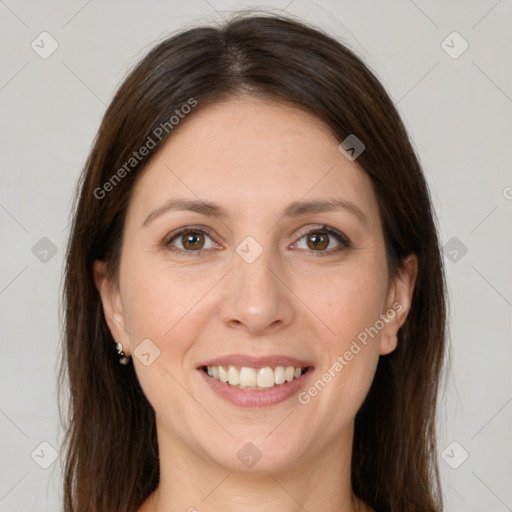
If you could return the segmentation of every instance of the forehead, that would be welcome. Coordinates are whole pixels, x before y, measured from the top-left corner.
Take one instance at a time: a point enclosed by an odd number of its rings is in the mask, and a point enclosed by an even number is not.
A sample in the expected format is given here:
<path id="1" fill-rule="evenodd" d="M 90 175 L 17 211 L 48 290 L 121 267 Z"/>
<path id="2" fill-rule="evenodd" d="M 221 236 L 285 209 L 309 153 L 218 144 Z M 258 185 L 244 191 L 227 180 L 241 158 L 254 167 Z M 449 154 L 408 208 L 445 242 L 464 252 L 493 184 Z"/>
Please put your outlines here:
<path id="1" fill-rule="evenodd" d="M 214 104 L 194 112 L 179 125 L 143 172 L 131 197 L 131 214 L 141 218 L 149 210 L 173 197 L 207 200 L 221 204 L 237 216 L 276 213 L 292 201 L 343 198 L 356 203 L 373 224 L 378 216 L 378 209 L 370 178 L 356 163 L 348 160 L 338 149 L 339 143 L 324 124 L 313 115 L 283 103 L 249 97 L 243 97 Z"/>

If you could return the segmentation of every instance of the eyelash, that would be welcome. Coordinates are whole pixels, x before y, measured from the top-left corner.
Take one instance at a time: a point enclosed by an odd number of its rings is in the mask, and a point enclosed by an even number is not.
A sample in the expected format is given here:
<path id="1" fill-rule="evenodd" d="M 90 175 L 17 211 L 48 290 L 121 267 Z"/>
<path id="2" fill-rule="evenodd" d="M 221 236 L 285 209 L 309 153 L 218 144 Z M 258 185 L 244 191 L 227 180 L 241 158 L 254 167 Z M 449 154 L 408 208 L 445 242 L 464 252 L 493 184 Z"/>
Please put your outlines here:
<path id="1" fill-rule="evenodd" d="M 296 243 L 312 233 L 325 233 L 335 238 L 341 245 L 341 246 L 329 250 L 317 251 L 311 250 L 307 251 L 311 257 L 321 257 L 335 254 L 352 246 L 350 240 L 342 233 L 328 226 L 324 225 L 322 227 L 310 229 L 300 235 Z M 217 244 L 213 236 L 203 229 L 201 228 L 194 228 L 192 225 L 171 233 L 164 239 L 164 246 L 171 252 L 183 255 L 197 256 L 201 256 L 204 251 L 208 251 L 210 249 L 190 250 L 184 250 L 172 245 L 173 240 L 186 233 L 199 233 L 208 236 L 213 242 Z"/>

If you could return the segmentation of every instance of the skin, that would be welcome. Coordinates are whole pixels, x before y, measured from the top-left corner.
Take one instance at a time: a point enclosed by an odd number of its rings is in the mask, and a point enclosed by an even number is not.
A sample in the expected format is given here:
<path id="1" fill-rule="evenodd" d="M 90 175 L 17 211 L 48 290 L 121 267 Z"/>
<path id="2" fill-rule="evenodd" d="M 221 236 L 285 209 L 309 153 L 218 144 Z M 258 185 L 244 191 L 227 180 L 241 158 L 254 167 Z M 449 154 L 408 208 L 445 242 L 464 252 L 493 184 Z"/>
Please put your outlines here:
<path id="1" fill-rule="evenodd" d="M 345 511 L 372 510 L 352 495 L 350 480 L 351 448 L 355 416 L 371 386 L 378 359 L 396 349 L 398 329 L 406 320 L 417 272 L 417 258 L 410 254 L 399 274 L 391 280 L 387 270 L 382 226 L 371 180 L 357 164 L 348 160 L 338 149 L 339 143 L 324 125 L 312 115 L 277 102 L 242 96 L 198 110 L 182 122 L 145 170 L 134 188 L 127 213 L 118 279 L 107 280 L 105 263 L 97 260 L 93 270 L 113 339 L 122 342 L 126 354 L 130 356 L 142 340 L 150 339 L 161 353 L 149 367 L 133 356 L 137 377 L 156 414 L 161 476 L 160 486 L 138 511 L 199 511 L 308 510 Z M 365 329 L 372 325 L 397 302 L 401 309 L 308 404 L 300 404 L 296 396 L 268 407 L 240 408 L 226 401 L 212 391 L 196 368 L 202 361 L 229 354 L 286 355 L 312 361 L 315 370 L 308 383 L 314 383 Z M 367 227 L 355 215 L 342 210 L 283 217 L 282 211 L 292 202 L 337 198 L 355 203 L 367 218 Z M 220 219 L 189 211 L 169 211 L 142 225 L 150 213 L 172 198 L 212 201 L 223 207 L 229 215 Z M 172 252 L 168 247 L 183 248 L 178 237 L 169 244 L 168 234 L 188 225 L 208 231 L 202 251 Z M 336 229 L 351 240 L 348 248 L 331 235 L 326 249 L 310 248 L 307 230 L 324 236 L 323 224 Z M 248 263 L 236 253 L 236 246 L 251 235 L 264 250 L 254 262 Z M 248 470 L 235 455 L 249 441 L 263 454 L 257 464 Z"/>

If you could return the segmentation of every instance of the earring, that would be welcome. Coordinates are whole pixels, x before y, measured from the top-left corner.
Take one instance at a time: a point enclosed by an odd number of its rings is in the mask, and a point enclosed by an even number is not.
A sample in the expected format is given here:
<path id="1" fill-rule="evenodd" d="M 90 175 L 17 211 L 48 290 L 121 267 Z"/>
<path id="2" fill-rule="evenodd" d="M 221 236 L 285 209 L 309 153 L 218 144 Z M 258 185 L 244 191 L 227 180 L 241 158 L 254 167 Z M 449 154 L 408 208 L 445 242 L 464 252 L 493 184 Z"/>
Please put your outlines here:
<path id="1" fill-rule="evenodd" d="M 117 342 L 116 347 L 117 351 L 119 360 L 118 359 L 119 364 L 123 365 L 127 365 L 129 362 L 129 356 L 126 356 L 123 350 L 123 347 L 121 342 Z"/>

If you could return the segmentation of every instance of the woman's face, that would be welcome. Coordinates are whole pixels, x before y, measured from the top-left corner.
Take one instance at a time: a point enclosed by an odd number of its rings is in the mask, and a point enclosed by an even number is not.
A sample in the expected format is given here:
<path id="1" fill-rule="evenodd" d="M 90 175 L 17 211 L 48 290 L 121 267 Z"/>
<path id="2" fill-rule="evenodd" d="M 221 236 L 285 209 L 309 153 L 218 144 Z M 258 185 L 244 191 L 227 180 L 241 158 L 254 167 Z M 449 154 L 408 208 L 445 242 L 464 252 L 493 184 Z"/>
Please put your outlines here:
<path id="1" fill-rule="evenodd" d="M 406 318 L 416 271 L 416 260 L 412 256 L 405 270 L 393 280 L 388 276 L 382 227 L 372 184 L 366 173 L 340 151 L 338 142 L 314 116 L 276 102 L 243 97 L 200 109 L 186 118 L 147 167 L 134 189 L 127 212 L 118 283 L 104 281 L 104 264 L 97 262 L 95 270 L 109 326 L 116 341 L 122 341 L 126 353 L 132 356 L 138 379 L 156 414 L 160 450 L 180 451 L 185 456 L 235 470 L 283 470 L 313 463 L 319 457 L 339 456 L 350 450 L 354 417 L 371 385 L 379 356 L 395 350 L 397 330 Z"/>

